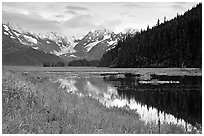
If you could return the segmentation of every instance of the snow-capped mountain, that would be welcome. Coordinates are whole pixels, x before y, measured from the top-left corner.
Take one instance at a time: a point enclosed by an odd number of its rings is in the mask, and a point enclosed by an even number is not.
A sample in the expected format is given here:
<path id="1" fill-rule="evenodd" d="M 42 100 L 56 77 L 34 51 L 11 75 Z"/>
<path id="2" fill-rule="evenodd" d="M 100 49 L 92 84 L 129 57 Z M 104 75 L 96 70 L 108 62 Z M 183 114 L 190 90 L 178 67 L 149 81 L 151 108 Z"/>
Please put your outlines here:
<path id="1" fill-rule="evenodd" d="M 129 34 L 130 35 L 134 35 L 137 31 L 138 30 L 128 28 L 124 31 L 120 33 L 116 34 L 112 31 L 107 29 L 96 30 L 94 31 L 90 31 L 81 39 L 77 39 L 73 36 L 68 38 L 65 35 L 54 32 L 52 32 L 44 34 L 38 34 L 28 31 L 23 30 L 23 29 L 18 27 L 14 27 L 8 24 L 3 24 L 2 27 L 2 34 L 22 44 L 33 48 L 33 49 L 42 51 L 46 53 L 50 53 L 58 56 L 66 60 L 81 59 L 85 58 L 89 60 L 98 59 L 100 59 L 105 52 L 113 48 L 114 48 L 118 41 L 124 38 Z"/>
<path id="2" fill-rule="evenodd" d="M 48 34 L 45 35 L 37 34 L 30 32 L 22 31 L 20 32 L 16 30 L 12 27 L 6 24 L 3 24 L 3 34 L 9 36 L 9 37 L 18 41 L 22 44 L 25 45 L 32 47 L 34 49 L 43 51 L 46 53 L 50 53 L 59 56 L 66 53 L 71 53 L 75 52 L 73 44 L 63 35 L 52 32 Z"/>
<path id="3" fill-rule="evenodd" d="M 116 34 L 112 31 L 107 29 L 100 29 L 102 30 L 97 30 L 88 32 L 87 35 L 84 36 L 74 48 L 77 51 L 71 55 L 77 56 L 81 58 L 85 58 L 89 60 L 98 59 L 99 59 L 102 57 L 103 53 L 113 48 L 114 48 L 118 41 L 127 36 L 127 34 L 134 35 L 136 31 L 131 33 L 122 33 Z"/>
<path id="4" fill-rule="evenodd" d="M 98 44 L 98 43 L 107 41 L 108 42 L 113 42 L 106 45 L 109 46 L 116 42 L 117 42 L 116 35 L 112 31 L 105 29 L 101 29 L 103 30 L 96 30 L 93 32 L 90 31 L 87 35 L 85 35 L 82 39 L 75 47 L 76 50 L 79 51 L 90 52 L 92 48 Z"/>
<path id="5" fill-rule="evenodd" d="M 6 25 L 2 25 L 2 64 L 5 65 L 41 65 L 41 67 L 43 63 L 50 61 L 54 63 L 58 62 L 62 62 L 63 60 L 59 57 L 55 55 L 48 53 L 46 53 L 43 51 L 38 50 L 36 45 L 38 45 L 40 42 L 39 37 L 37 37 L 33 35 L 27 34 L 23 34 L 17 31 L 12 29 L 8 26 Z M 36 49 L 33 48 L 35 48 L 36 46 Z"/>

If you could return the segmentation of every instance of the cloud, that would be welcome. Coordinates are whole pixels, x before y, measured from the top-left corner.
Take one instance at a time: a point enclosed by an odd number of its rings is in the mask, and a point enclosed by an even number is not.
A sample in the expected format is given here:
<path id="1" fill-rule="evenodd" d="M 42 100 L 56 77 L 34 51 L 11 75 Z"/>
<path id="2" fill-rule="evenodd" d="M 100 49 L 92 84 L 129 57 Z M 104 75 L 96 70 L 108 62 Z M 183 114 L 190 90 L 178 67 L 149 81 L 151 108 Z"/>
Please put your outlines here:
<path id="1" fill-rule="evenodd" d="M 79 27 L 83 28 L 87 27 L 91 27 L 95 26 L 94 23 L 93 19 L 91 15 L 77 15 L 79 16 L 75 16 L 68 20 L 63 23 L 64 26 L 72 28 L 79 28 Z"/>
<path id="2" fill-rule="evenodd" d="M 184 10 L 185 8 L 183 6 L 179 4 L 180 5 L 176 4 L 178 5 L 172 5 L 171 7 L 176 10 Z"/>
<path id="3" fill-rule="evenodd" d="M 175 4 L 183 4 L 181 5 L 188 3 L 186 2 L 172 2 Z"/>
<path id="4" fill-rule="evenodd" d="M 51 21 L 43 18 L 39 15 L 37 13 L 31 12 L 27 15 L 18 13 L 6 12 L 5 11 L 2 15 L 2 18 L 3 22 L 12 22 L 16 24 L 19 24 L 21 26 L 29 29 L 32 28 L 32 30 L 41 32 L 44 31 L 59 31 L 60 29 L 60 24 L 56 21 Z"/>
<path id="5" fill-rule="evenodd" d="M 120 13 L 121 16 L 125 16 L 125 15 L 129 14 L 129 11 L 124 12 Z"/>
<path id="6" fill-rule="evenodd" d="M 148 9 L 153 8 L 167 8 L 173 4 L 169 2 L 128 2 L 126 3 L 125 3 L 121 6 L 128 8 L 137 8 L 141 9 L 148 8 Z M 176 5 L 179 4 L 177 3 L 173 3 Z M 180 4 L 185 4 L 183 3 L 179 3 Z"/>
<path id="7" fill-rule="evenodd" d="M 190 2 L 183 3 L 161 2 L 99 2 L 60 2 L 2 2 L 2 16 L 3 21 L 7 21 L 17 23 L 24 28 L 26 28 L 41 32 L 46 31 L 44 32 L 52 31 L 61 32 L 65 33 L 69 35 L 73 35 L 83 33 L 91 29 L 99 29 L 103 27 L 112 28 L 117 27 L 117 31 L 122 30 L 126 27 L 146 28 L 147 25 L 154 25 L 158 19 L 162 20 L 165 15 L 169 19 L 173 18 L 177 12 L 181 13 L 197 4 Z"/>
<path id="8" fill-rule="evenodd" d="M 79 11 L 84 11 L 89 10 L 87 8 L 76 6 L 66 6 L 66 9 L 70 10 Z"/>
<path id="9" fill-rule="evenodd" d="M 122 6 L 129 8 L 144 8 L 147 7 L 141 4 L 142 3 L 130 2 L 126 2 L 128 3 L 124 3 Z"/>
<path id="10" fill-rule="evenodd" d="M 69 10 L 65 12 L 71 14 L 73 15 L 78 14 L 76 12 L 72 10 Z"/>
<path id="11" fill-rule="evenodd" d="M 65 13 L 72 14 L 70 15 L 75 15 L 83 13 L 89 11 L 89 9 L 84 7 L 76 6 L 67 6 L 65 7 L 66 9 Z"/>
<path id="12" fill-rule="evenodd" d="M 58 14 L 54 16 L 58 18 L 63 18 L 64 16 L 65 15 Z"/>
<path id="13" fill-rule="evenodd" d="M 114 30 L 115 26 L 117 26 L 121 24 L 122 22 L 122 21 L 118 19 L 114 19 L 112 20 L 104 21 L 103 23 L 97 26 L 99 28 L 97 29 L 104 28 Z"/>
<path id="14" fill-rule="evenodd" d="M 121 20 L 117 19 L 113 19 L 115 20 L 111 20 L 105 21 L 105 22 L 100 25 L 102 25 L 106 26 L 107 25 L 117 25 L 121 23 Z"/>

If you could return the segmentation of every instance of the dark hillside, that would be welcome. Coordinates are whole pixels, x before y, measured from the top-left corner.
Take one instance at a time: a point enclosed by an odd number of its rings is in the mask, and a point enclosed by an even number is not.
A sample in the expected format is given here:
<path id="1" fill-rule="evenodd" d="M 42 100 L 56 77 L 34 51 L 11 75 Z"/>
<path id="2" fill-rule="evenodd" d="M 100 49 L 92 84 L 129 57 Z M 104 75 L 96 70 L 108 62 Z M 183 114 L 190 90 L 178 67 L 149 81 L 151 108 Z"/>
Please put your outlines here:
<path id="1" fill-rule="evenodd" d="M 6 35 L 2 34 L 2 64 L 5 65 L 43 65 L 43 63 L 49 61 L 53 62 L 62 61 L 59 57 L 48 53 L 46 53 L 42 51 L 36 50 L 28 46 L 20 44 L 16 39 L 13 39 Z M 3 34 L 3 29 L 2 32 Z"/>
<path id="2" fill-rule="evenodd" d="M 147 27 L 147 30 L 139 32 L 133 37 L 127 37 L 125 40 L 118 42 L 117 46 L 114 49 L 110 50 L 104 54 L 100 62 L 100 66 L 117 67 L 202 67 L 202 4 L 200 3 L 195 7 L 185 12 L 184 15 L 178 15 L 173 19 L 169 21 L 164 21 L 164 23 L 159 23 L 162 21 L 158 20 L 156 25 L 152 28 Z"/>

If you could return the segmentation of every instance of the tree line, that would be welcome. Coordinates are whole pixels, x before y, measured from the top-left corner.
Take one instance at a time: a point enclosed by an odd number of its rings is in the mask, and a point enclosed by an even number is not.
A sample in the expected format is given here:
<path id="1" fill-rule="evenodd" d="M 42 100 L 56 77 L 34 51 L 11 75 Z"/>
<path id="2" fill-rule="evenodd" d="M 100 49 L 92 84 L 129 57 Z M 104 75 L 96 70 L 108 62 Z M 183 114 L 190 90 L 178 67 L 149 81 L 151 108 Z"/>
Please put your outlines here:
<path id="1" fill-rule="evenodd" d="M 57 61 L 59 62 L 45 62 L 43 63 L 43 67 L 64 67 L 65 66 L 65 62 L 61 61 Z"/>
<path id="2" fill-rule="evenodd" d="M 74 60 L 69 62 L 68 65 L 69 66 L 88 66 L 97 67 L 99 63 L 99 60 L 89 60 L 89 61 L 85 59 L 82 59 L 78 60 Z"/>
<path id="3" fill-rule="evenodd" d="M 61 61 L 55 62 L 45 62 L 43 63 L 43 67 L 58 67 L 73 66 L 90 66 L 94 67 L 98 66 L 99 62 L 99 60 L 91 60 L 89 61 L 85 59 L 82 59 L 78 60 L 73 60 L 69 62 L 66 64 L 66 63 Z"/>
<path id="4" fill-rule="evenodd" d="M 150 29 L 148 25 L 146 29 L 136 33 L 135 36 L 128 36 L 124 39 L 118 42 L 118 43 L 114 49 L 110 50 L 104 54 L 100 61 L 99 66 L 112 67 L 198 67 L 202 68 L 202 4 L 200 3 L 195 6 L 190 10 L 187 11 L 182 15 L 177 14 L 177 16 L 169 21 L 166 21 L 166 17 L 164 17 L 164 21 L 162 24 L 160 20 L 157 21 L 157 24 Z"/>

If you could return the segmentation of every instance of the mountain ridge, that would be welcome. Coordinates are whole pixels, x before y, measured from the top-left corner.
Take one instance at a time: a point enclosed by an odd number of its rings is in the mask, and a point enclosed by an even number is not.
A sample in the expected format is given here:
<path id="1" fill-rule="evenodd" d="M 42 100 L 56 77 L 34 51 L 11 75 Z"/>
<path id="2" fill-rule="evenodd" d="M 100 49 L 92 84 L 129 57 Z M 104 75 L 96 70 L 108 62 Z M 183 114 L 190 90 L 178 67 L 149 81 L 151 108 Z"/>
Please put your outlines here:
<path id="1" fill-rule="evenodd" d="M 36 50 L 38 50 L 58 56 L 64 60 L 67 61 L 78 59 L 84 59 L 84 58 L 89 60 L 98 59 L 98 60 L 102 57 L 103 53 L 112 48 L 113 48 L 116 43 L 127 35 L 126 33 L 122 33 L 116 34 L 112 31 L 108 29 L 103 28 L 103 29 L 94 30 L 88 32 L 85 36 L 80 39 L 76 39 L 73 35 L 71 39 L 71 40 L 61 33 L 51 32 L 44 34 L 37 33 L 39 34 L 37 34 L 30 31 L 26 31 L 21 28 L 13 27 L 9 24 L 2 24 L 3 31 L 3 35 L 6 35 L 22 44 L 30 47 Z M 134 35 L 134 33 L 129 33 L 127 34 Z"/>
<path id="2" fill-rule="evenodd" d="M 44 62 L 52 60 L 50 61 L 54 62 L 58 62 L 62 61 L 62 59 L 55 55 L 47 53 L 37 50 L 34 49 L 29 46 L 22 44 L 12 35 L 7 30 L 6 33 L 8 34 L 4 34 L 5 32 L 3 28 L 2 30 L 2 65 L 40 65 L 42 66 Z"/>

